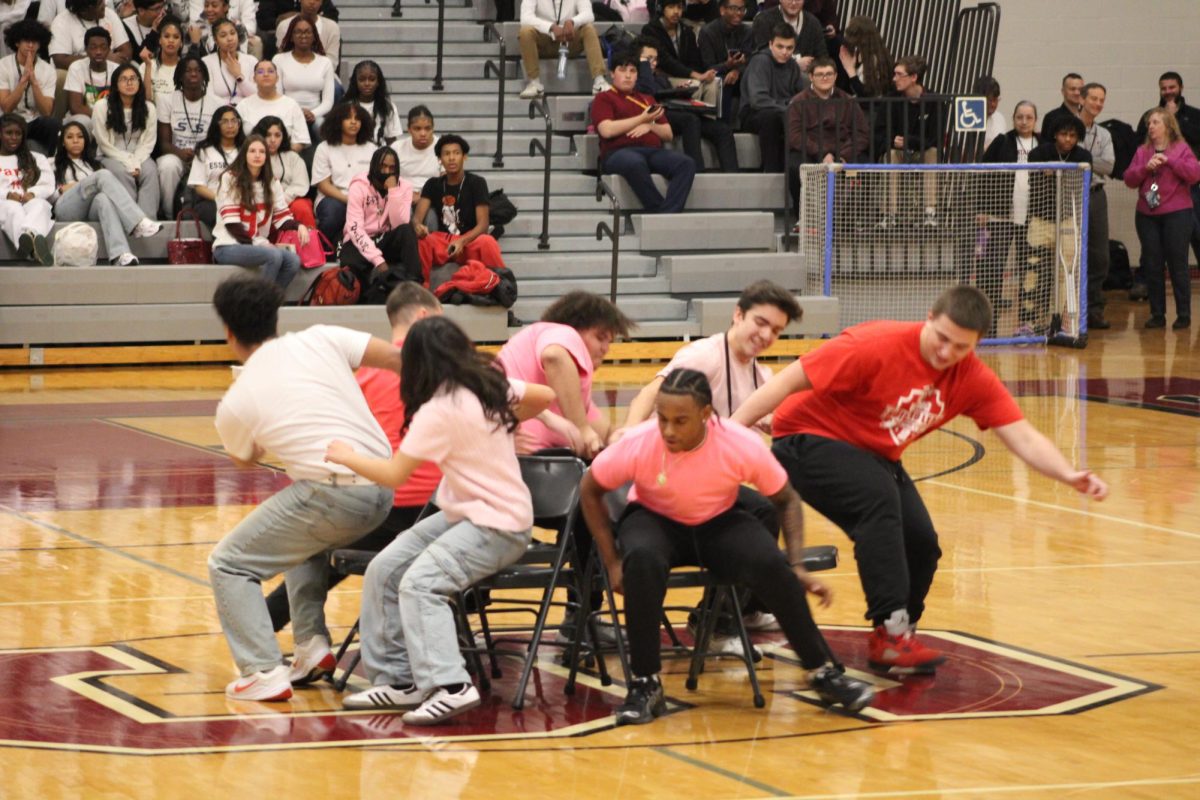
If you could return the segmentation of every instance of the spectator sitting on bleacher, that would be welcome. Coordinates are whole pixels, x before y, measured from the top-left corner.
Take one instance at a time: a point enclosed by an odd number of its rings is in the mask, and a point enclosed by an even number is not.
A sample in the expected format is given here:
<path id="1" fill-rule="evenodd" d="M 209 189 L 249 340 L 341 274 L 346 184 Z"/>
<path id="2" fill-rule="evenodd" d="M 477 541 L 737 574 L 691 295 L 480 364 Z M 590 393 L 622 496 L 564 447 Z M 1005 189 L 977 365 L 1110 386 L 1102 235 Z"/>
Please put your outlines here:
<path id="1" fill-rule="evenodd" d="M 1046 114 L 1043 120 L 1042 133 L 1043 139 L 1050 140 L 1053 135 L 1052 131 L 1059 129 L 1059 124 L 1062 119 L 1079 117 L 1082 107 L 1081 91 L 1084 84 L 1082 76 L 1074 72 L 1069 72 L 1063 77 L 1060 90 L 1063 98 L 1063 103 Z"/>
<path id="2" fill-rule="evenodd" d="M 777 173 L 785 171 L 786 121 L 787 106 L 793 98 L 807 87 L 808 83 L 793 55 L 795 44 L 795 33 L 788 23 L 779 23 L 774 29 L 768 49 L 757 53 L 750 59 L 743 81 L 741 117 L 741 128 L 758 134 L 763 172 Z"/>
<path id="3" fill-rule="evenodd" d="M 210 75 L 209 91 L 221 101 L 235 106 L 243 99 L 255 94 L 255 85 L 252 79 L 256 60 L 254 56 L 239 51 L 239 34 L 234 22 L 223 18 L 213 25 L 213 36 L 216 43 L 216 50 L 202 57 Z"/>
<path id="4" fill-rule="evenodd" d="M 329 58 L 336 72 L 340 59 L 340 29 L 335 16 L 330 16 L 330 10 L 336 15 L 336 10 L 329 3 L 329 8 L 323 8 L 323 0 L 299 0 L 299 13 L 289 12 L 279 15 L 276 30 L 276 42 L 283 43 L 292 25 L 299 19 L 305 19 L 314 26 L 317 38 L 321 42 L 325 56 Z"/>
<path id="5" fill-rule="evenodd" d="M 95 26 L 87 32 L 86 41 L 87 57 L 73 62 L 68 69 L 63 87 L 70 115 L 67 119 L 79 122 L 90 128 L 92 124 L 93 106 L 109 92 L 112 74 L 119 64 L 109 60 L 111 37 L 107 30 Z"/>
<path id="6" fill-rule="evenodd" d="M 61 222 L 94 220 L 100 222 L 101 232 L 110 263 L 117 266 L 134 266 L 140 262 L 130 251 L 127 234 L 138 238 L 154 236 L 161 228 L 161 224 L 146 216 L 127 189 L 97 160 L 95 144 L 84 125 L 69 121 L 63 128 L 61 140 L 55 153 L 54 176 L 57 193 L 53 209 L 54 217 Z"/>
<path id="7" fill-rule="evenodd" d="M 159 155 L 156 163 L 160 186 L 161 203 L 165 218 L 174 219 L 176 214 L 176 195 L 183 177 L 190 169 L 197 145 L 206 135 L 211 119 L 209 111 L 219 102 L 207 95 L 208 75 L 203 61 L 197 55 L 184 55 L 174 73 L 175 91 L 160 95 L 157 104 Z"/>
<path id="8" fill-rule="evenodd" d="M 221 19 L 228 19 L 233 23 L 238 33 L 240 51 L 248 54 L 255 58 L 262 58 L 263 48 L 262 41 L 256 34 L 256 20 L 253 0 L 239 0 L 231 5 L 230 0 L 191 0 L 189 14 L 188 38 L 194 50 L 203 56 L 216 51 L 214 28 Z"/>
<path id="9" fill-rule="evenodd" d="M 434 116 L 426 105 L 417 105 L 410 109 L 407 116 L 407 124 L 408 136 L 400 139 L 392 145 L 398 156 L 401 175 L 416 186 L 424 187 L 427 181 L 444 173 L 441 162 L 436 153 L 437 138 L 434 131 Z"/>
<path id="10" fill-rule="evenodd" d="M 50 40 L 50 33 L 44 25 L 33 20 L 23 20 L 13 24 L 4 32 L 4 41 L 12 53 L 0 60 L 0 112 L 17 114 L 27 121 L 29 139 L 45 154 L 51 153 L 55 147 L 60 121 L 52 115 L 58 75 L 53 66 L 41 58 Z"/>
<path id="11" fill-rule="evenodd" d="M 306 196 L 311 188 L 308 170 L 302 158 L 291 146 L 288 129 L 280 118 L 273 116 L 266 116 L 259 120 L 251 132 L 263 137 L 266 143 L 274 177 L 279 181 L 286 201 L 293 216 L 301 224 L 315 230 L 316 224 L 312 202 Z"/>
<path id="12" fill-rule="evenodd" d="M 233 160 L 245 138 L 240 117 L 233 106 L 223 104 L 214 112 L 205 137 L 196 148 L 188 179 L 188 186 L 192 191 L 192 205 L 201 220 L 211 228 L 215 225 L 216 209 L 216 195 L 221 174 Z"/>
<path id="13" fill-rule="evenodd" d="M 795 45 L 793 56 L 803 71 L 807 70 L 813 58 L 828 55 L 823 28 L 816 16 L 804 10 L 806 0 L 781 0 L 778 7 L 759 13 L 754 17 L 752 29 L 754 48 L 757 51 L 767 47 L 775 37 L 775 31 L 780 23 L 790 25 L 795 33 Z"/>
<path id="14" fill-rule="evenodd" d="M 0 227 L 18 249 L 18 258 L 23 261 L 35 260 L 43 266 L 52 266 L 53 256 L 46 236 L 51 232 L 53 222 L 49 200 L 54 191 L 53 171 L 44 156 L 31 152 L 26 141 L 26 122 L 18 115 L 9 113 L 0 117 L 0 194 Z"/>
<path id="15" fill-rule="evenodd" d="M 363 109 L 373 116 L 375 130 L 374 143 L 381 146 L 394 144 L 401 134 L 401 126 L 398 112 L 390 97 L 385 79 L 379 65 L 374 60 L 363 60 L 354 66 L 343 100 L 350 102 L 358 102 Z"/>
<path id="16" fill-rule="evenodd" d="M 356 103 L 343 102 L 334 107 L 326 117 L 321 129 L 321 140 L 313 157 L 311 180 L 317 191 L 315 210 L 319 229 L 332 244 L 342 240 L 345 222 L 349 185 L 354 177 L 367 171 L 376 148 L 372 145 L 373 119 Z"/>
<path id="17" fill-rule="evenodd" d="M 983 96 L 986 100 L 986 113 L 987 121 L 983 146 L 984 152 L 994 140 L 1008 131 L 1008 122 L 1003 112 L 999 110 L 1001 95 L 1000 85 L 996 79 L 990 76 L 981 76 L 973 83 L 972 94 L 976 96 Z"/>
<path id="18" fill-rule="evenodd" d="M 50 26 L 52 37 L 49 48 L 52 61 L 57 69 L 66 71 L 73 62 L 87 58 L 87 41 L 90 30 L 99 27 L 108 34 L 110 47 L 114 60 L 121 63 L 129 60 L 132 54 L 127 34 L 119 17 L 103 0 L 66 0 L 66 9 L 56 16 Z"/>
<path id="19" fill-rule="evenodd" d="M 316 138 L 325 115 L 333 108 L 335 97 L 335 70 L 332 61 L 320 52 L 324 49 L 316 38 L 316 30 L 312 23 L 304 17 L 298 17 L 291 25 L 286 36 L 279 43 L 280 52 L 272 59 L 279 72 L 280 83 L 287 95 L 299 103 L 313 139 Z"/>
<path id="20" fill-rule="evenodd" d="M 401 282 L 410 281 L 422 284 L 429 282 L 424 272 L 416 234 L 411 224 L 413 185 L 399 176 L 398 159 L 390 147 L 382 146 L 374 153 L 368 172 L 357 176 L 351 181 L 344 238 L 339 255 L 340 263 L 353 269 L 363 291 L 360 303 L 384 303 L 392 289 Z"/>
<path id="21" fill-rule="evenodd" d="M 169 96 L 175 89 L 175 73 L 184 54 L 182 26 L 173 19 L 167 19 L 158 26 L 158 42 L 156 51 L 152 54 L 143 51 L 144 58 L 142 64 L 142 74 L 148 100 L 157 103 L 161 97 Z"/>
<path id="22" fill-rule="evenodd" d="M 718 86 L 715 80 L 717 73 L 715 68 L 705 69 L 694 30 L 689 26 L 681 24 L 685 0 L 661 0 L 659 17 L 642 27 L 641 36 L 656 48 L 658 57 L 657 69 L 666 75 L 673 86 L 698 86 L 698 90 L 693 96 L 702 101 L 716 106 Z"/>
<path id="23" fill-rule="evenodd" d="M 306 117 L 298 102 L 292 96 L 280 94 L 278 69 L 275 63 L 264 59 L 255 64 L 254 75 L 256 94 L 246 98 L 237 106 L 247 134 L 254 128 L 262 118 L 272 116 L 281 119 L 287 127 L 292 149 L 299 153 L 313 143 Z"/>
<path id="24" fill-rule="evenodd" d="M 489 189 L 484 177 L 465 171 L 470 146 L 461 136 L 449 134 L 440 138 L 434 148 L 444 170 L 444 175 L 428 180 L 423 187 L 412 220 L 412 227 L 419 241 L 420 255 L 425 276 L 433 268 L 452 261 L 463 264 L 470 260 L 477 260 L 489 267 L 505 267 L 498 242 L 489 234 Z M 423 222 L 431 209 L 436 215 L 438 231 L 431 232 Z"/>
<path id="25" fill-rule="evenodd" d="M 811 85 L 793 98 L 788 110 L 788 139 L 790 149 L 798 154 L 802 163 L 856 162 L 864 158 L 869 147 L 870 132 L 865 115 L 851 96 L 836 87 L 836 66 L 832 59 L 824 57 L 813 60 L 810 70 Z"/>
<path id="26" fill-rule="evenodd" d="M 747 0 L 720 0 L 720 18 L 707 23 L 699 32 L 697 37 L 701 63 L 705 70 L 714 70 L 723 81 L 724 101 L 724 119 L 733 118 L 732 99 L 740 94 L 739 80 L 746 66 L 746 62 L 753 50 L 753 42 L 750 25 L 743 21 L 747 7 Z"/>
<path id="27" fill-rule="evenodd" d="M 843 41 L 839 48 L 838 58 L 835 64 L 838 69 L 837 87 L 853 96 L 876 98 L 885 96 L 893 88 L 893 60 L 872 18 L 865 16 L 854 16 L 845 29 Z"/>
<path id="28" fill-rule="evenodd" d="M 809 13 L 816 17 L 821 24 L 823 33 L 827 40 L 836 40 L 840 29 L 840 18 L 837 8 L 838 0 L 806 0 L 804 8 Z M 756 13 L 779 7 L 779 0 L 765 0 L 757 5 Z"/>
<path id="29" fill-rule="evenodd" d="M 154 106 L 146 101 L 140 73 L 136 65 L 128 63 L 117 67 L 112 76 L 112 85 L 116 89 L 96 102 L 94 109 L 93 128 L 102 163 L 135 198 L 147 217 L 156 218 L 160 204 L 160 189 L 156 165 L 151 156 L 157 142 L 157 115 Z"/>
<path id="30" fill-rule="evenodd" d="M 686 110 L 667 108 L 666 118 L 673 132 L 679 137 L 685 153 L 695 162 L 697 171 L 704 171 L 704 161 L 701 146 L 701 138 L 711 142 L 716 150 L 720 172 L 738 172 L 738 164 L 735 140 L 732 130 L 728 124 L 718 119 Z M 655 96 L 658 92 L 671 89 L 670 83 L 656 71 L 657 49 L 652 40 L 642 38 L 639 42 L 639 76 L 635 89 L 641 94 Z"/>
<path id="31" fill-rule="evenodd" d="M 566 46 L 569 58 L 578 56 L 581 51 L 585 53 L 593 82 L 592 88 L 593 94 L 607 90 L 604 58 L 594 24 L 594 16 L 590 0 L 521 0 L 519 42 L 527 84 L 520 94 L 521 99 L 533 99 L 544 94 L 544 87 L 540 80 L 540 58 L 558 57 L 561 47 Z"/>
<path id="32" fill-rule="evenodd" d="M 921 57 L 911 56 L 898 60 L 893 72 L 896 97 L 906 98 L 908 102 L 895 102 L 891 104 L 885 135 L 890 132 L 892 139 L 888 144 L 890 164 L 914 163 L 936 164 L 945 127 L 942 102 L 925 98 L 928 93 L 922 83 L 928 65 Z M 923 225 L 933 227 L 937 225 L 937 175 L 928 171 L 922 176 L 924 209 Z M 899 183 L 894 174 L 889 181 L 889 219 L 885 219 L 885 227 L 894 224 L 898 201 Z"/>
<path id="33" fill-rule="evenodd" d="M 595 97 L 591 109 L 591 119 L 600 137 L 600 168 L 603 173 L 614 173 L 625 179 L 647 213 L 679 213 L 684 209 L 696 172 L 696 164 L 689 156 L 664 148 L 664 143 L 673 140 L 673 132 L 665 117 L 665 109 L 650 96 L 638 93 L 635 88 L 638 75 L 639 62 L 635 53 L 626 52 L 614 58 L 612 71 L 613 87 Z M 652 180 L 652 174 L 664 175 L 669 183 L 665 199 Z"/>
<path id="34" fill-rule="evenodd" d="M 159 39 L 159 28 L 167 13 L 165 0 L 132 0 L 133 13 L 123 18 L 122 23 L 131 46 L 131 61 L 140 65 L 157 51 Z"/>

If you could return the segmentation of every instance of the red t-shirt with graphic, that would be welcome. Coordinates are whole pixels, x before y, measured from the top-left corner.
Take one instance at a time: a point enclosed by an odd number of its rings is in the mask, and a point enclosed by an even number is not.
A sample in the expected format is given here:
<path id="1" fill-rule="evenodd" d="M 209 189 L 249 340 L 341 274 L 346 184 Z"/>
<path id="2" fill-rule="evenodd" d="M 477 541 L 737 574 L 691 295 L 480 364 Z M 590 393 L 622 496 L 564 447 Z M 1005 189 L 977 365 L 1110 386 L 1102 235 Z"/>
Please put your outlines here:
<path id="1" fill-rule="evenodd" d="M 982 429 L 1006 425 L 1023 419 L 1020 409 L 994 372 L 973 353 L 946 370 L 936 370 L 921 357 L 919 343 L 923 323 L 880 321 L 853 326 L 802 359 L 803 368 L 814 390 L 792 394 L 780 405 L 774 416 L 772 433 L 775 437 L 808 433 L 849 443 L 897 462 L 907 446 L 961 414 L 968 416 Z"/>

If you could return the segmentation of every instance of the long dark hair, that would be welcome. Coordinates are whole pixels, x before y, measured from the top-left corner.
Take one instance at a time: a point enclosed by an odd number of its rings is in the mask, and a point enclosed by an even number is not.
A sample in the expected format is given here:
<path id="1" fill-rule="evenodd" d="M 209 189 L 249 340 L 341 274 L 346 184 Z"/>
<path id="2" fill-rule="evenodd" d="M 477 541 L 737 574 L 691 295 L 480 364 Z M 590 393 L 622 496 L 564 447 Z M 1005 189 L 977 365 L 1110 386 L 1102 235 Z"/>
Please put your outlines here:
<path id="1" fill-rule="evenodd" d="M 396 164 L 398 178 L 399 160 L 395 152 L 390 146 L 385 145 L 378 148 L 372 156 L 367 174 L 370 185 L 377 191 L 380 196 L 386 196 L 388 190 L 385 186 L 385 179 L 381 172 L 384 160 L 390 156 Z"/>
<path id="2" fill-rule="evenodd" d="M 224 172 L 232 177 L 232 188 L 240 206 L 254 210 L 257 205 L 254 191 L 256 182 L 262 183 L 263 201 L 268 217 L 274 210 L 272 187 L 273 177 L 270 158 L 268 154 L 257 178 L 253 177 L 248 167 L 246 157 L 250 145 L 257 142 L 263 146 L 264 152 L 268 152 L 266 143 L 262 136 L 253 133 L 243 141 L 233 162 Z"/>
<path id="3" fill-rule="evenodd" d="M 214 148 L 218 153 L 223 153 L 219 120 L 224 114 L 231 111 L 241 119 L 234 106 L 230 105 L 223 105 L 215 110 L 204 138 L 196 147 L 197 152 L 201 149 L 207 147 Z M 240 149 L 246 139 L 243 128 L 240 124 L 235 139 L 235 145 Z"/>
<path id="4" fill-rule="evenodd" d="M 73 181 L 79 180 L 76 166 L 65 150 L 64 141 L 66 133 L 73 128 L 79 130 L 84 140 L 84 148 L 79 159 L 94 170 L 100 169 L 102 165 L 96 157 L 96 144 L 88 129 L 79 122 L 69 121 L 64 124 L 59 133 L 57 147 L 54 158 L 55 178 L 56 184 L 61 184 L 67 182 L 67 173 L 69 169 Z"/>
<path id="5" fill-rule="evenodd" d="M 161 40 L 163 30 L 169 27 L 173 27 L 179 31 L 181 42 L 177 65 L 181 63 L 187 52 L 188 41 L 185 35 L 180 21 L 175 17 L 168 15 L 163 20 L 159 27 L 158 33 Z M 157 52 L 154 57 L 154 61 L 157 65 L 162 66 L 162 50 L 160 45 Z M 176 88 L 182 88 L 177 85 Z"/>
<path id="6" fill-rule="evenodd" d="M 287 127 L 280 117 L 269 115 L 262 118 L 257 122 L 252 131 L 252 135 L 257 135 L 265 139 L 271 127 L 277 127 L 281 130 L 282 137 L 278 153 L 282 157 L 283 154 L 291 149 L 291 144 L 290 135 Z"/>
<path id="7" fill-rule="evenodd" d="M 389 119 L 397 113 L 391 101 L 383 73 L 379 65 L 374 60 L 364 60 L 355 65 L 343 98 L 344 100 L 361 104 L 362 100 L 360 95 L 357 81 L 361 70 L 373 70 L 377 77 L 377 86 L 372 102 L 372 115 L 376 131 L 380 137 L 378 141 L 382 142 L 383 132 L 386 128 Z"/>
<path id="8" fill-rule="evenodd" d="M 416 412 L 443 387 L 451 390 L 461 387 L 475 395 L 482 406 L 485 418 L 510 433 L 515 431 L 518 423 L 509 401 L 509 385 L 503 373 L 493 365 L 493 356 L 476 350 L 472 341 L 458 325 L 444 316 L 433 316 L 419 321 L 409 330 L 402 349 L 401 396 L 405 411 L 402 433 L 407 431 Z"/>
<path id="9" fill-rule="evenodd" d="M 0 131 L 11 125 L 17 125 L 20 129 L 22 137 L 20 146 L 16 150 L 14 154 L 17 159 L 17 164 L 22 176 L 22 187 L 28 189 L 39 181 L 41 172 L 33 155 L 28 146 L 27 125 L 23 117 L 14 113 L 7 113 L 0 117 Z"/>
<path id="10" fill-rule="evenodd" d="M 348 102 L 344 100 L 332 108 L 323 121 L 319 131 L 322 140 L 331 146 L 342 145 L 342 123 L 352 115 L 360 121 L 360 130 L 356 138 L 356 144 L 365 144 L 373 141 L 374 121 L 356 102 Z"/>
<path id="11" fill-rule="evenodd" d="M 312 52 L 321 55 L 326 55 L 326 50 L 321 40 L 316 24 L 307 20 L 303 20 L 302 16 L 296 15 L 289 24 L 282 39 L 279 44 L 279 52 L 291 52 L 294 48 L 294 30 L 297 24 L 302 20 L 308 24 L 312 30 L 313 34 L 313 39 Z"/>
<path id="12" fill-rule="evenodd" d="M 110 78 L 110 90 L 108 94 L 107 125 L 109 129 L 117 133 L 123 134 L 146 130 L 148 111 L 145 93 L 145 88 L 140 71 L 136 66 L 128 62 L 117 67 Z M 132 100 L 130 130 L 126 131 L 126 124 L 124 116 L 124 106 L 118 86 L 120 75 L 131 70 L 137 78 L 138 88 Z"/>

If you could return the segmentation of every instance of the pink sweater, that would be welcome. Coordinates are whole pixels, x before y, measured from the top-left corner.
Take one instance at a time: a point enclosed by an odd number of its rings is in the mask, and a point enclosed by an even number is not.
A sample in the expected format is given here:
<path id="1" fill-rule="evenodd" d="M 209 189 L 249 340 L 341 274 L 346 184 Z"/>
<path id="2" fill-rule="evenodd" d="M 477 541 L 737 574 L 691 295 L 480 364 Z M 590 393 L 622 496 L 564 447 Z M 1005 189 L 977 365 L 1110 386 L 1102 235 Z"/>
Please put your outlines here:
<path id="1" fill-rule="evenodd" d="M 365 173 L 353 178 L 349 186 L 344 241 L 353 243 L 363 257 L 376 266 L 384 264 L 386 260 L 373 241 L 378 236 L 409 222 L 411 215 L 413 186 L 401 177 L 397 185 L 389 190 L 386 198 L 382 198 L 370 183 Z"/>
<path id="2" fill-rule="evenodd" d="M 1200 181 L 1200 164 L 1185 141 L 1181 140 L 1170 146 L 1164 152 L 1168 159 L 1167 163 L 1152 172 L 1147 169 L 1147 164 L 1155 151 L 1153 145 L 1145 144 L 1137 149 L 1129 166 L 1124 173 L 1124 181 L 1128 187 L 1138 189 L 1137 212 L 1146 215 L 1161 215 L 1193 208 L 1189 188 Z M 1144 195 L 1152 183 L 1157 183 L 1161 203 L 1153 210 L 1148 206 Z"/>

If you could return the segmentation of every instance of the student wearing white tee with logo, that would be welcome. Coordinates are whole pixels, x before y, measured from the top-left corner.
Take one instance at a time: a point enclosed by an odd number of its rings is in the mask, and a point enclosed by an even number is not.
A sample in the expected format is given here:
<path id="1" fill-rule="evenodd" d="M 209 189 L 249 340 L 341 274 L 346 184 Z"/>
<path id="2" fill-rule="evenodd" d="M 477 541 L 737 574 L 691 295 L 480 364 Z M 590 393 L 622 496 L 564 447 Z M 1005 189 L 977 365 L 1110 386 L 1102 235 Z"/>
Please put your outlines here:
<path id="1" fill-rule="evenodd" d="M 158 93 L 157 112 L 161 155 L 157 160 L 162 207 L 166 219 L 175 218 L 175 196 L 184 175 L 190 168 L 198 144 L 204 139 L 211 121 L 212 112 L 221 102 L 207 94 L 207 68 L 196 54 L 183 57 L 174 73 L 175 85 L 171 93 Z"/>
<path id="2" fill-rule="evenodd" d="M 153 105 L 147 102 L 139 70 L 132 64 L 122 64 L 114 71 L 112 80 L 115 91 L 98 101 L 94 109 L 93 128 L 103 165 L 136 197 L 147 217 L 155 218 L 159 212 L 160 190 L 156 165 L 151 156 L 157 141 L 157 113 Z"/>
<path id="3" fill-rule="evenodd" d="M 317 191 L 315 210 L 318 227 L 330 242 L 340 242 L 343 236 L 350 181 L 355 177 L 368 171 L 375 148 L 372 142 L 373 120 L 357 103 L 344 102 L 334 107 L 326 118 L 321 130 L 321 142 L 314 153 L 311 180 Z"/>
<path id="4" fill-rule="evenodd" d="M 53 171 L 45 157 L 30 151 L 26 139 L 26 125 L 24 120 L 16 114 L 5 114 L 0 119 L 0 228 L 18 248 L 18 258 L 24 261 L 35 260 L 43 266 L 51 266 L 53 257 L 46 237 L 53 225 L 49 200 L 54 190 Z"/>
<path id="5" fill-rule="evenodd" d="M 211 228 L 215 225 L 216 211 L 216 197 L 220 176 L 233 160 L 245 138 L 240 117 L 233 106 L 223 105 L 214 112 L 205 137 L 197 146 L 188 178 L 188 187 L 194 196 L 193 205 L 201 220 Z"/>
<path id="6" fill-rule="evenodd" d="M 50 39 L 49 31 L 41 24 L 32 20 L 21 20 L 4 31 L 4 41 L 11 53 L 0 60 L 0 113 L 17 113 L 26 120 L 31 144 L 36 142 L 44 154 L 53 151 L 60 123 L 53 115 L 57 76 L 54 66 L 38 57 L 40 52 L 44 50 Z"/>
<path id="7" fill-rule="evenodd" d="M 78 121 L 91 129 L 93 109 L 96 103 L 110 91 L 112 73 L 119 64 L 109 59 L 111 36 L 102 28 L 92 28 L 87 33 L 87 56 L 73 62 L 67 69 L 63 89 L 69 114 L 67 120 Z"/>

